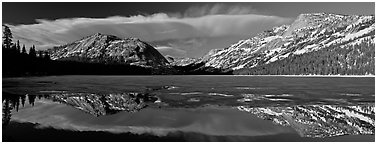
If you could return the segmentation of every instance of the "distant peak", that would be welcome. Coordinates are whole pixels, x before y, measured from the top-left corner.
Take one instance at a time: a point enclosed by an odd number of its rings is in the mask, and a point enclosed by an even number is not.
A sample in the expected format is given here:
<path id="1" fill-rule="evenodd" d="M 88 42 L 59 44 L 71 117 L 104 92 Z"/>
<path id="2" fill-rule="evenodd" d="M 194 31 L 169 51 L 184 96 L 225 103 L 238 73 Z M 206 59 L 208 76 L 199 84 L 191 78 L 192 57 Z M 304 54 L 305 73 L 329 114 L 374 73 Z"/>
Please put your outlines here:
<path id="1" fill-rule="evenodd" d="M 97 32 L 97 33 L 90 35 L 84 38 L 95 37 L 107 37 L 119 39 L 122 39 L 118 37 L 114 35 L 105 34 Z M 133 41 L 142 41 L 138 38 L 134 37 L 126 37 L 128 38 L 123 38 L 123 39 Z"/>
<path id="2" fill-rule="evenodd" d="M 89 36 L 89 37 L 93 37 L 94 35 L 94 37 L 101 36 L 99 37 L 103 36 L 116 37 L 117 37 L 117 36 L 105 34 L 97 32 L 97 33 L 94 34 Z"/>
<path id="3" fill-rule="evenodd" d="M 127 39 L 133 41 L 142 41 L 138 38 L 134 37 L 129 37 L 125 39 Z"/>
<path id="4" fill-rule="evenodd" d="M 304 13 L 299 15 L 302 16 L 318 16 L 331 15 L 335 15 L 337 14 L 327 13 L 322 12 L 320 13 Z"/>
<path id="5" fill-rule="evenodd" d="M 107 36 L 115 37 L 117 36 L 105 34 L 97 32 L 98 33 L 96 33 L 90 36 L 93 36 L 98 37 Z"/>
<path id="6" fill-rule="evenodd" d="M 120 38 L 114 35 L 104 34 L 100 33 L 96 33 L 93 35 L 88 37 L 105 37 L 117 39 L 121 39 Z"/>
<path id="7" fill-rule="evenodd" d="M 331 17 L 336 16 L 341 16 L 339 17 L 349 16 L 347 15 L 342 14 L 328 13 L 323 12 L 319 13 L 304 13 L 299 15 L 298 18 L 298 19 L 302 18 L 306 18 L 311 17 L 311 18 L 316 17 L 326 17 L 333 16 Z"/>

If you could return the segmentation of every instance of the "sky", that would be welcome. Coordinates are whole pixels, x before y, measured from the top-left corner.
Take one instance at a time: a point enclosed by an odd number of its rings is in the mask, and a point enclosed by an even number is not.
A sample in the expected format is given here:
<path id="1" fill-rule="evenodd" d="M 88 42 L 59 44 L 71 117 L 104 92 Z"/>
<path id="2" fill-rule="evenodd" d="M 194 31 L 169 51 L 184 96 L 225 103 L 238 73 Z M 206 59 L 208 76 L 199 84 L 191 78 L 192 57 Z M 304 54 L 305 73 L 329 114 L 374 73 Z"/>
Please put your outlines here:
<path id="1" fill-rule="evenodd" d="M 2 2 L 2 22 L 11 28 L 15 40 L 19 40 L 28 47 L 35 45 L 37 50 L 42 50 L 73 42 L 83 37 L 97 33 L 110 34 L 123 38 L 130 37 L 136 37 L 153 45 L 164 55 L 170 55 L 176 57 L 198 57 L 202 56 L 212 49 L 222 49 L 240 40 L 250 38 L 263 31 L 285 24 L 290 24 L 300 14 L 321 12 L 352 15 L 374 15 L 375 2 L 313 2 L 309 3 L 305 2 L 276 2 L 212 3 L 208 2 L 204 3 L 192 2 L 194 3 L 180 2 L 175 3 L 161 2 L 156 3 L 148 2 L 124 2 L 120 3 L 110 2 L 61 3 L 55 2 L 46 3 L 38 2 L 31 3 L 21 2 Z"/>

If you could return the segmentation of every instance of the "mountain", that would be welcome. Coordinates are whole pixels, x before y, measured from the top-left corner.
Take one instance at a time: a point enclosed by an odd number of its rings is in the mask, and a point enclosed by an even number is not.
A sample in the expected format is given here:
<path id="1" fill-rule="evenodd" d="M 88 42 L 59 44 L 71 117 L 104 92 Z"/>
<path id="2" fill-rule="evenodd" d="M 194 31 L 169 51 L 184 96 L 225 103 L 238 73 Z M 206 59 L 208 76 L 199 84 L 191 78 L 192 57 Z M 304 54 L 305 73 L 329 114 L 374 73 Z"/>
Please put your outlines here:
<path id="1" fill-rule="evenodd" d="M 67 104 L 93 115 L 98 116 L 114 114 L 123 111 L 132 112 L 136 112 L 148 106 L 148 103 L 152 103 L 158 100 L 158 98 L 148 94 L 140 93 L 126 93 L 104 94 L 100 94 L 78 93 L 65 93 L 61 94 L 52 94 L 50 98 L 52 100 Z"/>
<path id="2" fill-rule="evenodd" d="M 174 57 L 169 57 L 170 61 L 171 59 L 170 63 L 171 65 L 178 66 L 186 66 L 193 63 L 197 62 L 199 59 L 194 58 L 190 58 Z"/>
<path id="3" fill-rule="evenodd" d="M 261 118 L 266 120 L 270 120 L 276 124 L 285 126 L 289 126 L 296 130 L 302 137 L 319 137 L 323 138 L 344 135 L 357 135 L 368 134 L 372 135 L 375 131 L 374 104 L 372 105 L 344 106 L 336 105 L 302 105 L 287 107 L 258 107 L 238 106 L 237 108 L 241 111 L 245 111 L 253 114 Z"/>
<path id="4" fill-rule="evenodd" d="M 260 33 L 256 36 L 248 39 L 242 40 L 223 49 L 215 49 L 210 51 L 202 57 L 198 58 L 175 58 L 170 56 L 164 57 L 151 45 L 136 38 L 131 38 L 121 39 L 115 36 L 100 34 L 98 33 L 66 45 L 60 46 L 50 50 L 51 59 L 62 61 L 73 61 L 87 63 L 116 64 L 124 64 L 154 69 L 146 73 L 157 74 L 231 74 L 254 75 L 370 75 L 375 73 L 374 70 L 375 45 L 374 41 L 375 33 L 375 16 L 346 15 L 322 13 L 300 14 L 293 23 L 289 25 L 278 26 Z"/>
<path id="5" fill-rule="evenodd" d="M 157 66 L 163 66 L 169 63 L 153 46 L 136 38 L 130 38 L 122 39 L 115 36 L 97 33 L 93 35 L 89 36 L 75 42 L 57 47 L 50 50 L 51 60 L 66 60 L 83 62 L 98 63 L 117 63 L 133 65 L 150 67 Z"/>
<path id="6" fill-rule="evenodd" d="M 194 60 L 192 64 L 197 64 L 202 63 L 204 68 L 214 68 L 224 70 L 233 70 L 234 74 L 294 74 L 302 75 L 319 74 L 323 75 L 336 74 L 356 74 L 361 75 L 370 74 L 374 74 L 374 47 L 375 23 L 374 16 L 345 15 L 321 13 L 314 13 L 310 14 L 300 14 L 297 18 L 291 25 L 286 25 L 275 27 L 270 30 L 265 31 L 252 38 L 243 40 L 223 49 L 213 50 L 198 60 Z M 181 65 L 178 61 L 175 65 Z"/>

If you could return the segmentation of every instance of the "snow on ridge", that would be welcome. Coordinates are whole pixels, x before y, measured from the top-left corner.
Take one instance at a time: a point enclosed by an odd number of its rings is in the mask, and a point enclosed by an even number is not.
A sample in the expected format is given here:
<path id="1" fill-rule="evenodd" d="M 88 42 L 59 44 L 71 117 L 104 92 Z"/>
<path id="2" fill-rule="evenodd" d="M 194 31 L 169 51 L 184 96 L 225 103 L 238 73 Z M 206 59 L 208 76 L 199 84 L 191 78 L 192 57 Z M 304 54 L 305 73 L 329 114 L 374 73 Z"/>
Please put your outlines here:
<path id="1" fill-rule="evenodd" d="M 375 30 L 375 24 L 374 24 L 369 27 L 359 31 L 355 33 L 353 33 L 346 35 L 344 39 L 343 40 L 343 41 L 347 41 L 351 39 L 357 38 L 374 30 Z"/>
<path id="2" fill-rule="evenodd" d="M 257 66 L 261 64 L 267 64 L 275 61 L 284 59 L 292 54 L 299 55 L 319 50 L 327 47 L 333 44 L 351 41 L 350 43 L 356 44 L 367 38 L 360 38 L 361 35 L 367 34 L 373 31 L 375 24 L 370 24 L 375 16 L 352 16 L 332 14 L 322 13 L 316 13 L 314 14 L 303 14 L 300 20 L 308 22 L 308 23 L 297 29 L 289 35 L 285 35 L 295 22 L 290 25 L 282 25 L 263 32 L 254 37 L 247 39 L 238 41 L 238 42 L 213 54 L 208 54 L 208 58 L 205 62 L 205 66 L 226 69 L 231 69 L 235 70 L 245 68 L 252 68 L 253 66 Z M 359 24 L 367 26 L 361 30 L 356 29 Z M 348 33 L 353 30 L 358 30 L 351 33 Z M 267 61 L 262 63 L 259 61 Z M 372 37 L 368 36 L 366 37 L 370 38 Z"/>
<path id="3" fill-rule="evenodd" d="M 352 112 L 348 110 L 342 110 L 342 112 L 346 113 L 344 114 L 350 117 L 354 117 L 358 119 L 362 120 L 369 123 L 375 123 L 373 122 L 375 121 L 370 118 L 364 116 L 360 114 Z"/>
<path id="4" fill-rule="evenodd" d="M 232 68 L 232 70 L 236 70 L 244 68 L 245 65 L 247 65 L 247 63 L 243 63 L 245 64 L 242 64 Z"/>
<path id="5" fill-rule="evenodd" d="M 311 44 L 313 45 L 309 45 L 301 49 L 294 52 L 294 54 L 298 55 L 306 53 L 312 51 L 310 49 L 315 47 L 319 47 L 318 46 L 317 44 Z"/>

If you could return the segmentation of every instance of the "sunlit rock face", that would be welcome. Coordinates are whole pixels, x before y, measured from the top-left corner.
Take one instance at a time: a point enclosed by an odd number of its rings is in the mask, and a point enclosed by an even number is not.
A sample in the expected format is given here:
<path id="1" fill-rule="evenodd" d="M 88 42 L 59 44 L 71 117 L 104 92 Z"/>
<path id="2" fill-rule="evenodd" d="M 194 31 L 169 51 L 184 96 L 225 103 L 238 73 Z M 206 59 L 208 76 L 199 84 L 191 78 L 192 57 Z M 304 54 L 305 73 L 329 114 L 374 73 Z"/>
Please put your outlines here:
<path id="1" fill-rule="evenodd" d="M 293 23 L 289 25 L 284 25 L 276 27 L 258 34 L 257 36 L 242 40 L 222 49 L 214 50 L 211 51 L 199 59 L 188 61 L 189 60 L 175 62 L 175 65 L 188 65 L 187 62 L 198 63 L 204 63 L 206 67 L 211 67 L 215 68 L 236 70 L 244 68 L 253 68 L 259 66 L 264 65 L 290 57 L 307 53 L 313 52 L 333 46 L 340 48 L 358 44 L 362 42 L 369 42 L 374 43 L 375 27 L 375 17 L 373 16 L 345 15 L 321 13 L 300 14 Z"/>
<path id="2" fill-rule="evenodd" d="M 329 105 L 306 105 L 287 107 L 256 107 L 238 106 L 237 108 L 241 111 L 245 111 L 254 114 L 263 119 L 272 121 L 276 124 L 286 126 L 290 126 L 296 130 L 302 137 L 319 137 L 323 138 L 344 135 L 352 135 L 375 134 L 375 120 L 374 105 L 372 104 L 370 105 L 349 106 Z"/>
<path id="3" fill-rule="evenodd" d="M 56 60 L 69 60 L 83 62 L 110 63 L 117 63 L 134 65 L 141 66 L 163 66 L 169 63 L 154 47 L 147 43 L 142 41 L 137 38 L 130 38 L 122 39 L 115 36 L 97 33 L 95 34 L 69 44 L 63 45 L 50 50 L 51 55 L 51 59 Z"/>
<path id="4" fill-rule="evenodd" d="M 102 94 L 79 93 L 68 93 L 66 94 L 51 94 L 50 97 L 52 100 L 64 103 L 72 106 L 95 116 L 107 115 L 116 113 L 122 111 L 132 112 L 136 112 L 148 106 L 147 102 L 148 103 L 153 103 L 159 99 L 148 94 L 138 93 L 132 93 L 110 94 L 106 94 L 100 95 Z"/>

